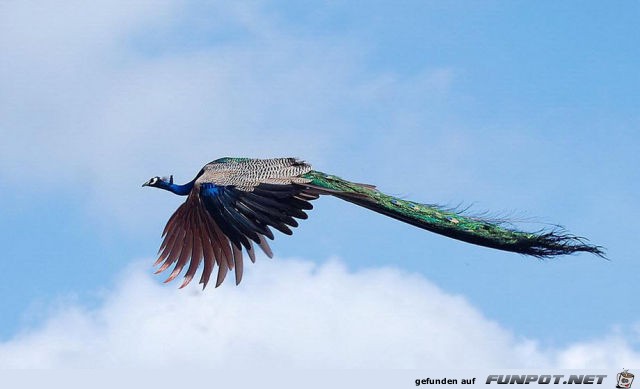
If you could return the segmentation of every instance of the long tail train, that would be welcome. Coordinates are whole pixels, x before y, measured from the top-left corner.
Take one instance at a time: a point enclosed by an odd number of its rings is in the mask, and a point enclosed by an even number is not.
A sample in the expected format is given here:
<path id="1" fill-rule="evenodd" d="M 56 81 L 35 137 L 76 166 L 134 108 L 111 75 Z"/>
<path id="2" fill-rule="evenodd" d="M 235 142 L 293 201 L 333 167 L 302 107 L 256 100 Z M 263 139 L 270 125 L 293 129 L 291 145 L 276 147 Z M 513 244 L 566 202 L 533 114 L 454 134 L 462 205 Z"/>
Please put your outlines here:
<path id="1" fill-rule="evenodd" d="M 580 252 L 588 252 L 605 258 L 602 246 L 586 244 L 586 239 L 572 235 L 559 228 L 534 232 L 524 232 L 509 227 L 502 222 L 464 215 L 434 205 L 422 204 L 387 195 L 377 190 L 374 186 L 350 182 L 337 177 L 316 171 L 311 171 L 302 176 L 312 181 L 306 186 L 318 194 L 328 194 L 426 230 L 452 238 L 481 246 L 533 256 L 539 258 L 546 258 Z"/>

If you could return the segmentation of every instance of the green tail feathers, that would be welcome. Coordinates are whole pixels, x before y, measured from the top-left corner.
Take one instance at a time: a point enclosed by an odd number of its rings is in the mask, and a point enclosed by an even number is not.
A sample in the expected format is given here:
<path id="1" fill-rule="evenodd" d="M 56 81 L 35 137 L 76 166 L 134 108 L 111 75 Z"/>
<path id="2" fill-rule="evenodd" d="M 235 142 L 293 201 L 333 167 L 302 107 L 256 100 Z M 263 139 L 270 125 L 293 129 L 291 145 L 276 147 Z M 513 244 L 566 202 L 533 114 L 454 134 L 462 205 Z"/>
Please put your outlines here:
<path id="1" fill-rule="evenodd" d="M 321 194 L 328 194 L 435 233 L 477 245 L 544 258 L 581 252 L 587 252 L 604 257 L 603 247 L 587 244 L 584 239 L 567 233 L 559 227 L 549 231 L 525 232 L 510 228 L 503 222 L 465 215 L 434 205 L 422 204 L 390 196 L 376 190 L 374 186 L 350 182 L 334 176 L 315 171 L 311 171 L 302 176 L 312 181 L 307 185 Z"/>

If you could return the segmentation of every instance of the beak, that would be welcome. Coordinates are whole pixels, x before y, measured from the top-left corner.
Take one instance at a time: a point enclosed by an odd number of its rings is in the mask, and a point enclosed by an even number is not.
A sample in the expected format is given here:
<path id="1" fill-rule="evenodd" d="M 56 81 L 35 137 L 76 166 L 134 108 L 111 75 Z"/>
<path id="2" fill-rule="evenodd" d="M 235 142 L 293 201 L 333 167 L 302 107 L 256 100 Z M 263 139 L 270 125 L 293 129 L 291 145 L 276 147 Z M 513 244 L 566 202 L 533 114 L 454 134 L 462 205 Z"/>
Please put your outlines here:
<path id="1" fill-rule="evenodd" d="M 143 184 L 142 183 L 142 187 L 149 186 L 150 182 L 151 181 L 148 181 Z"/>

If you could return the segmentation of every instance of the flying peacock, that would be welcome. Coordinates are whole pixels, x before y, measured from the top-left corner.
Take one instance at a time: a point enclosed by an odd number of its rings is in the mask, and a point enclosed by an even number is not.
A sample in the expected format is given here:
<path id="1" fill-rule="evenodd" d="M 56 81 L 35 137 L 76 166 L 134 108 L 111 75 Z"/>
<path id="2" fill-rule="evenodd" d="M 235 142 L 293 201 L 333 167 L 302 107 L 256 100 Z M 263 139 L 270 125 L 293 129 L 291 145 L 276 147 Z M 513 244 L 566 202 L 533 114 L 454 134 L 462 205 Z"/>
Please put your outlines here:
<path id="1" fill-rule="evenodd" d="M 155 265 L 160 265 L 156 273 L 163 272 L 175 263 L 173 270 L 165 283 L 175 279 L 188 264 L 181 288 L 186 286 L 193 278 L 201 262 L 204 261 L 200 282 L 205 288 L 216 265 L 218 267 L 216 287 L 222 283 L 228 271 L 235 270 L 236 285 L 241 282 L 243 271 L 243 248 L 255 263 L 254 242 L 268 257 L 272 257 L 272 252 L 265 238 L 274 239 L 272 228 L 290 236 L 293 228 L 298 226 L 296 219 L 307 219 L 306 211 L 312 209 L 311 201 L 322 195 L 330 195 L 429 231 L 472 244 L 543 258 L 582 252 L 588 252 L 604 257 L 602 247 L 588 244 L 585 239 L 569 234 L 558 228 L 546 231 L 530 232 L 519 231 L 500 221 L 470 216 L 435 205 L 422 204 L 384 194 L 371 185 L 352 182 L 314 170 L 308 163 L 295 158 L 254 159 L 224 157 L 206 164 L 193 180 L 183 185 L 173 184 L 173 176 L 166 178 L 154 177 L 142 185 L 164 189 L 181 196 L 188 196 L 186 201 L 175 211 L 167 223 L 162 235 L 163 239 Z"/>

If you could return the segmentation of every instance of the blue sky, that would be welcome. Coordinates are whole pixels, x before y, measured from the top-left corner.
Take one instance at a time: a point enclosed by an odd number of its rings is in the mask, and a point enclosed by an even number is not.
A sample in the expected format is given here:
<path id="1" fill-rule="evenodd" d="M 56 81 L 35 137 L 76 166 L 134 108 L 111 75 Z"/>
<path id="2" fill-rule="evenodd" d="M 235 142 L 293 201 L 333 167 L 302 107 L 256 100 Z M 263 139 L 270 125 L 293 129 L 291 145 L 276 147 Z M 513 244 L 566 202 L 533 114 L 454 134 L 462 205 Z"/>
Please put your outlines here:
<path id="1" fill-rule="evenodd" d="M 366 6 L 352 2 L 305 3 L 281 1 L 237 3 L 167 1 L 160 3 L 104 2 L 89 8 L 81 3 L 2 4 L 0 15 L 0 46 L 5 54 L 0 71 L 0 201 L 0 243 L 3 247 L 0 312 L 0 359 L 12 362 L 13 347 L 29 348 L 19 340 L 43 336 L 68 309 L 104 314 L 115 296 L 140 293 L 153 305 L 155 292 L 179 301 L 190 294 L 149 275 L 164 223 L 183 199 L 139 186 L 151 176 L 173 174 L 177 182 L 188 182 L 204 163 L 222 156 L 296 156 L 311 162 L 316 169 L 357 181 L 373 183 L 386 192 L 426 203 L 459 204 L 529 220 L 519 226 L 533 231 L 554 222 L 607 248 L 610 262 L 584 254 L 544 262 L 446 239 L 330 198 L 318 200 L 310 218 L 290 237 L 278 236 L 273 244 L 276 258 L 249 270 L 241 286 L 205 290 L 207 300 L 219 295 L 253 295 L 252 285 L 279 298 L 277 281 L 254 284 L 246 278 L 264 280 L 258 272 L 295 274 L 299 262 L 318 266 L 318 273 L 337 260 L 343 268 L 330 274 L 361 286 L 360 275 L 378 271 L 400 272 L 393 287 L 381 283 L 373 288 L 409 291 L 402 280 L 417 277 L 443 301 L 460 298 L 483 324 L 493 323 L 517 342 L 535 342 L 541 355 L 552 349 L 554 362 L 576 345 L 624 341 L 629 361 L 638 361 L 640 314 L 633 303 L 640 290 L 634 279 L 640 268 L 635 246 L 639 209 L 640 84 L 637 18 L 640 14 L 638 3 L 566 2 L 369 2 Z M 422 318 L 446 326 L 446 320 L 436 314 Z M 316 271 L 300 278 L 314 284 Z M 147 289 L 135 289 L 130 280 L 139 280 Z"/>

